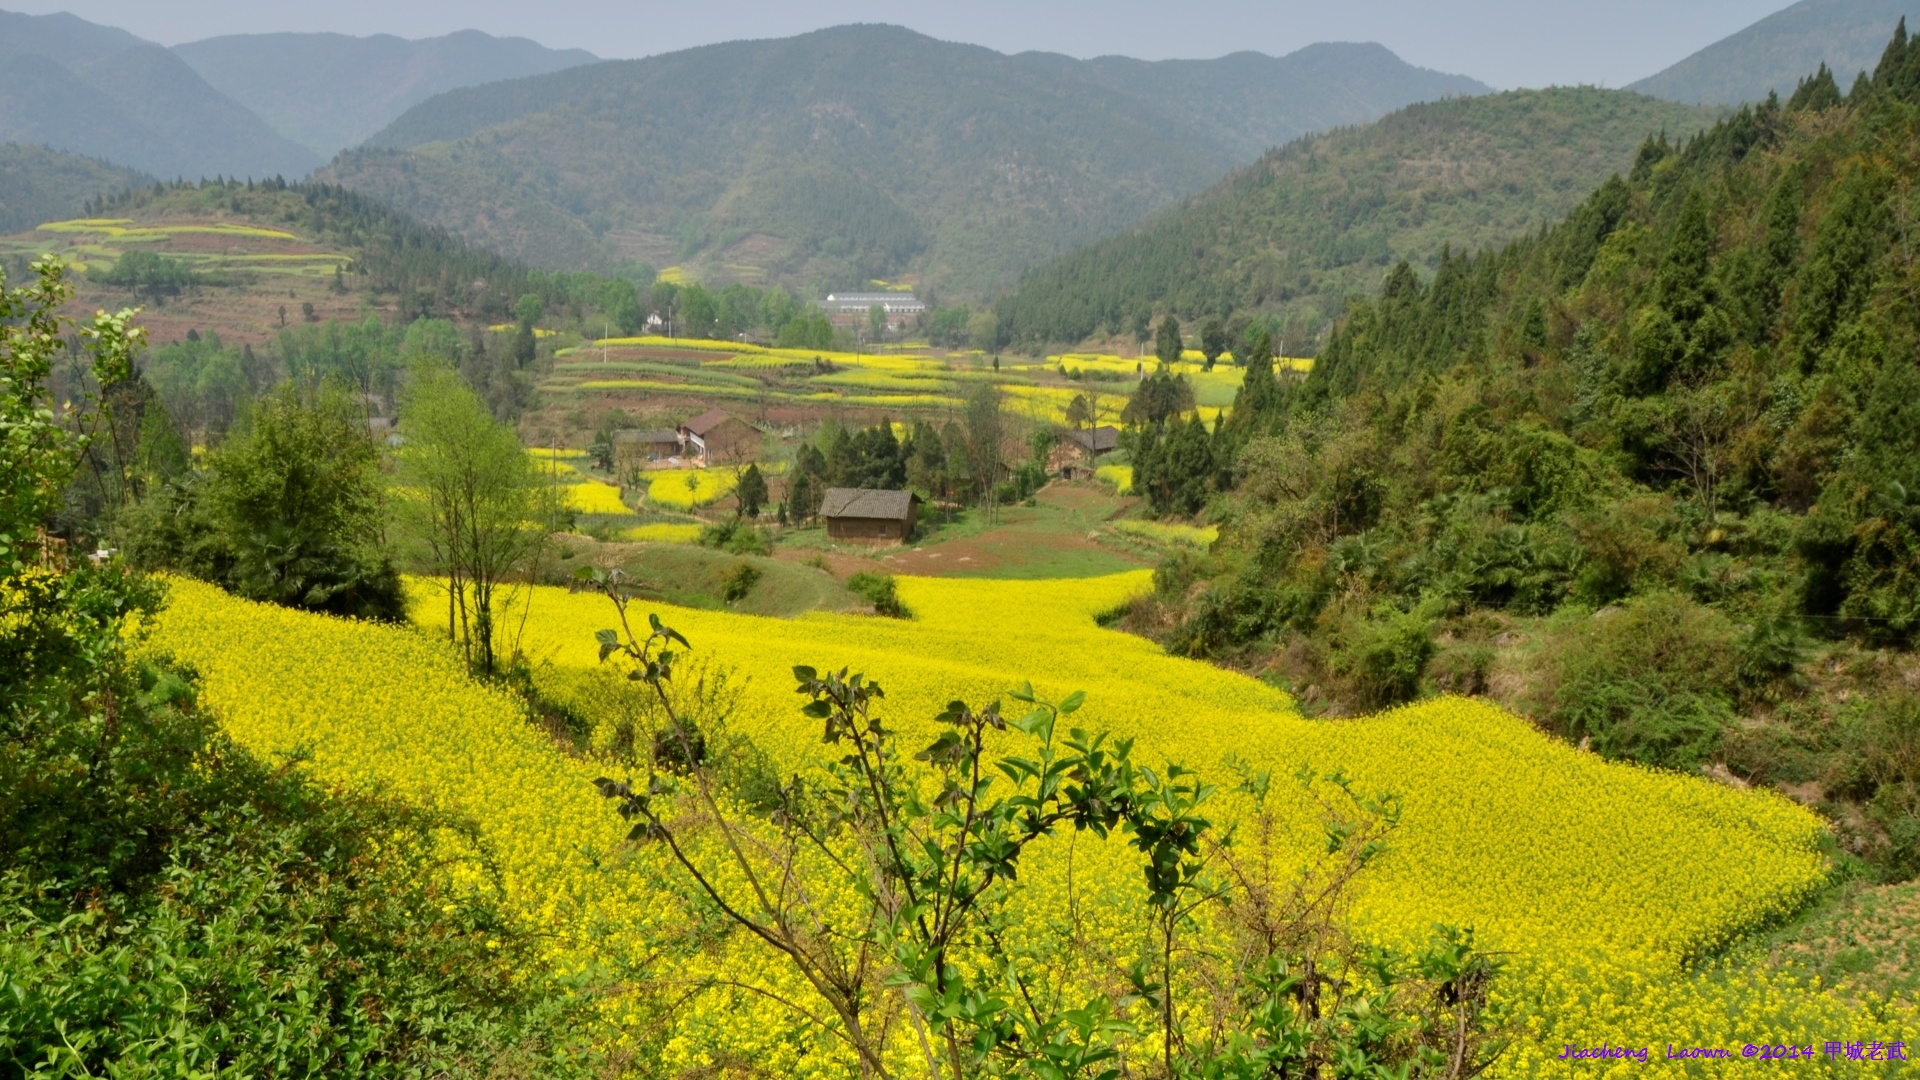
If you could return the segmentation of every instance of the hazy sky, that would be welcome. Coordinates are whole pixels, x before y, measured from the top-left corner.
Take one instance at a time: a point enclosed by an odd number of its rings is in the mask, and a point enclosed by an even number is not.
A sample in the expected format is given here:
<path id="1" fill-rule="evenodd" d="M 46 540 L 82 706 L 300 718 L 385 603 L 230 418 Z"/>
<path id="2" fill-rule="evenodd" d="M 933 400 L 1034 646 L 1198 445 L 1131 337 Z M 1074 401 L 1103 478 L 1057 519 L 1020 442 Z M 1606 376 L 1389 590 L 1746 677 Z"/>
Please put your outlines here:
<path id="1" fill-rule="evenodd" d="M 65 10 L 169 45 L 227 33 L 300 30 L 427 37 L 465 28 L 533 38 L 553 47 L 584 47 L 603 57 L 637 57 L 711 42 L 787 35 L 852 21 L 902 24 L 936 37 L 985 45 L 1006 52 L 1039 49 L 1080 56 L 1119 54 L 1151 59 L 1212 57 L 1244 48 L 1278 55 L 1317 41 L 1379 41 L 1415 64 L 1472 76 L 1500 87 L 1585 83 L 1619 86 L 1654 72 L 1786 5 L 1788 0 L 968 0 L 853 3 L 846 0 L 729 0 L 663 3 L 652 0 L 339 0 L 298 4 L 244 0 L 0 0 L 0 8 L 37 13 Z"/>

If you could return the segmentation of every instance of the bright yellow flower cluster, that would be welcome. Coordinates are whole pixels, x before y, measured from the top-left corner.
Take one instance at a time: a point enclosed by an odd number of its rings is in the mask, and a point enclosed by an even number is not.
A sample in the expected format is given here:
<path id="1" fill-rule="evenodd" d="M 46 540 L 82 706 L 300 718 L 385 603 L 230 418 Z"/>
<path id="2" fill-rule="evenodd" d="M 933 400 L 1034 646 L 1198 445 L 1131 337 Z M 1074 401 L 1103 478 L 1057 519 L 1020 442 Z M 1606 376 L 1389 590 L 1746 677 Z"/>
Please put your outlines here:
<path id="1" fill-rule="evenodd" d="M 769 347 L 746 343 L 705 339 L 636 336 L 594 340 L 590 347 L 642 347 L 728 354 L 724 359 L 704 362 L 703 366 L 728 367 L 763 367 L 811 364 L 817 359 L 829 362 L 838 367 L 854 367 L 885 371 L 939 371 L 946 365 L 932 358 L 886 353 L 855 353 L 826 350 Z"/>
<path id="2" fill-rule="evenodd" d="M 1067 423 L 1066 408 L 1075 397 L 1084 396 L 1098 407 L 1102 423 L 1114 423 L 1128 401 L 1124 395 L 1108 394 L 1092 389 L 1005 384 L 1000 389 L 1008 397 L 1008 410 L 1023 412 L 1035 419 L 1063 425 Z"/>
<path id="3" fill-rule="evenodd" d="M 1204 549 L 1210 547 L 1218 537 L 1218 528 L 1210 526 L 1202 527 L 1174 523 L 1132 519 L 1122 519 L 1110 523 L 1111 527 L 1120 532 L 1148 539 L 1161 544 L 1185 546 Z M 1123 467 L 1101 467 L 1106 468 L 1127 468 Z"/>
<path id="4" fill-rule="evenodd" d="M 581 513 L 615 515 L 632 513 L 621 497 L 621 489 L 617 486 L 598 481 L 586 481 L 581 483 L 572 484 L 565 486 L 565 497 L 568 506 Z"/>
<path id="5" fill-rule="evenodd" d="M 567 484 L 580 483 L 584 478 L 578 468 L 572 461 L 550 456 L 533 455 L 535 468 L 541 476 L 552 479 L 556 478 L 562 483 Z"/>
<path id="6" fill-rule="evenodd" d="M 1117 493 L 1122 495 L 1131 493 L 1133 481 L 1133 468 L 1129 465 L 1101 465 L 1096 467 L 1095 476 L 1099 481 L 1112 485 Z"/>
<path id="7" fill-rule="evenodd" d="M 663 523 L 657 522 L 623 529 L 618 535 L 621 540 L 631 542 L 645 542 L 687 544 L 695 543 L 703 530 L 702 525 L 687 523 Z"/>
<path id="8" fill-rule="evenodd" d="M 741 693 L 733 722 L 783 768 L 803 767 L 821 755 L 818 725 L 799 716 L 788 667 L 849 665 L 885 683 L 888 716 L 910 744 L 930 736 L 933 716 L 950 700 L 989 701 L 1031 674 L 1051 698 L 1084 688 L 1091 698 L 1075 721 L 1136 738 L 1137 761 L 1179 761 L 1225 780 L 1235 758 L 1283 777 L 1304 764 L 1353 776 L 1359 791 L 1393 790 L 1406 807 L 1390 853 L 1371 869 L 1350 917 L 1357 932 L 1382 943 L 1417 943 L 1438 923 L 1470 926 L 1508 962 L 1498 995 L 1516 1011 L 1524 1032 L 1493 1074 L 1504 1077 L 1628 1076 L 1625 1068 L 1558 1060 L 1565 1044 L 1657 1047 L 1631 1075 L 1693 1076 L 1657 1048 L 1906 1037 L 1917 1017 L 1903 1005 L 1872 1016 L 1819 989 L 1759 970 L 1694 969 L 1689 963 L 1798 905 L 1824 878 L 1820 820 L 1786 799 L 1608 762 L 1551 739 L 1489 704 L 1448 698 L 1357 721 L 1305 721 L 1282 692 L 1234 673 L 1166 655 L 1146 640 L 1098 629 L 1093 617 L 1151 586 L 1146 572 L 1067 582 L 899 578 L 913 621 L 821 614 L 786 620 L 646 605 L 693 641 L 695 661 L 733 669 Z M 663 1073 L 746 1059 L 780 1075 L 844 1078 L 857 1072 L 834 1043 L 770 1000 L 809 994 L 765 948 L 738 934 L 698 950 L 677 945 L 690 905 L 647 848 L 626 868 L 614 856 L 623 826 L 586 783 L 597 770 L 551 748 L 510 698 L 469 681 L 430 633 L 339 621 L 236 601 L 203 584 L 180 582 L 152 640 L 204 673 L 205 699 L 243 743 L 261 753 L 310 746 L 315 770 L 332 780 L 405 792 L 471 814 L 498 854 L 510 903 L 550 937 L 554 960 L 572 971 L 672 954 L 670 970 L 643 969 L 690 995 L 668 1020 L 642 1014 L 636 998 L 609 1001 L 604 1016 L 619 1031 L 655 1038 Z M 1011 931 L 1039 944 L 1074 897 L 1103 897 L 1082 928 L 1116 956 L 1140 943 L 1138 872 L 1122 845 L 1082 837 L 1043 842 L 1023 868 Z M 581 705 L 602 724 L 626 706 L 613 673 L 598 668 L 592 632 L 614 622 L 603 597 L 534 588 L 519 646 L 535 661 L 544 692 Z M 1315 835 L 1312 808 L 1283 801 L 1288 834 L 1304 846 Z M 1818 1060 L 1795 1074 L 1862 1075 Z M 691 990 L 720 972 L 744 985 Z M 1230 819 L 1241 804 L 1223 795 L 1215 816 Z M 438 608 L 429 594 L 418 607 L 429 627 Z M 1061 968 L 1092 978 L 1084 957 Z"/>
<path id="9" fill-rule="evenodd" d="M 733 490 L 737 483 L 737 477 L 730 468 L 657 470 L 651 473 L 647 494 L 648 504 L 680 510 L 688 510 L 715 502 Z"/>
<path id="10" fill-rule="evenodd" d="M 60 233 L 99 234 L 122 242 L 144 242 L 163 241 L 175 235 L 206 235 L 294 241 L 300 238 L 284 231 L 232 223 L 212 223 L 167 225 L 147 227 L 132 227 L 132 219 L 75 219 L 66 221 L 45 223 L 36 227 L 38 231 Z"/>

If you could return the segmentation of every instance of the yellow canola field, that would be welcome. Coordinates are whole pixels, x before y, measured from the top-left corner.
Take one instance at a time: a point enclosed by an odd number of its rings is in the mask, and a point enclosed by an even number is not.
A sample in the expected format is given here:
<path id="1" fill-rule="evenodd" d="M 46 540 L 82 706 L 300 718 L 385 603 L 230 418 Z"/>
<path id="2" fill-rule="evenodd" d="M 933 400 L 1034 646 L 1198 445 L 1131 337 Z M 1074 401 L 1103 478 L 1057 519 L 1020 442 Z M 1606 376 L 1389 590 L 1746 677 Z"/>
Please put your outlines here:
<path id="1" fill-rule="evenodd" d="M 618 535 L 621 541 L 687 544 L 695 543 L 704 529 L 702 525 L 687 523 L 665 523 L 657 522 L 623 529 Z"/>
<path id="2" fill-rule="evenodd" d="M 175 235 L 192 234 L 297 241 L 300 237 L 284 231 L 232 223 L 192 224 L 176 224 L 134 228 L 132 219 L 74 219 L 66 221 L 44 223 L 36 227 L 38 231 L 58 233 L 98 234 L 126 242 L 139 242 L 165 240 Z"/>
<path id="3" fill-rule="evenodd" d="M 1069 405 L 1076 396 L 1084 396 L 1098 405 L 1102 423 L 1115 423 L 1127 403 L 1127 396 L 1100 392 L 1095 389 L 1083 389 L 1071 387 L 1049 387 L 1012 384 L 1000 387 L 1007 399 L 1006 408 L 1010 411 L 1026 413 L 1034 419 L 1065 425 L 1067 421 L 1066 412 Z"/>
<path id="4" fill-rule="evenodd" d="M 614 485 L 589 480 L 581 483 L 566 485 L 565 490 L 565 500 L 571 508 L 581 513 L 615 515 L 631 513 L 631 509 L 622 501 L 620 488 Z"/>
<path id="5" fill-rule="evenodd" d="M 943 362 L 929 357 L 896 354 L 854 353 L 829 350 L 769 347 L 748 343 L 703 339 L 643 336 L 597 339 L 591 343 L 591 348 L 647 347 L 728 354 L 724 358 L 703 362 L 703 366 L 722 367 L 774 367 L 795 364 L 811 365 L 816 359 L 828 361 L 837 366 L 901 372 L 941 371 L 946 366 Z"/>
<path id="6" fill-rule="evenodd" d="M 1098 465 L 1095 471 L 1096 479 L 1113 486 L 1117 494 L 1125 495 L 1132 492 L 1133 468 L 1129 465 Z"/>
<path id="7" fill-rule="evenodd" d="M 702 469 L 671 469 L 651 472 L 647 495 L 648 504 L 681 510 L 688 510 L 714 502 L 731 492 L 737 484 L 737 478 L 731 469 L 719 468 Z"/>
<path id="8" fill-rule="evenodd" d="M 818 756 L 818 725 L 798 715 L 789 665 L 851 666 L 885 682 L 889 715 L 912 742 L 931 734 L 930 717 L 954 696 L 980 703 L 1033 674 L 1047 696 L 1085 688 L 1091 700 L 1075 720 L 1139 738 L 1138 760 L 1178 760 L 1221 778 L 1230 756 L 1282 775 L 1302 764 L 1346 771 L 1363 791 L 1390 789 L 1405 799 L 1404 824 L 1360 896 L 1352 918 L 1360 932 L 1389 943 L 1419 940 L 1437 921 L 1472 926 L 1510 965 L 1499 994 L 1516 1009 L 1525 1034 L 1492 1074 L 1500 1077 L 1691 1076 L 1684 1063 L 1661 1060 L 1662 1047 L 1910 1038 L 1916 1016 L 1905 1006 L 1871 1016 L 1818 989 L 1757 970 L 1693 972 L 1685 962 L 1794 907 L 1823 878 L 1818 819 L 1784 800 L 1677 775 L 1603 763 L 1488 705 L 1448 698 L 1358 721 L 1304 721 L 1283 693 L 1233 673 L 1165 655 L 1145 640 L 1098 629 L 1092 617 L 1150 586 L 1147 571 L 1096 579 L 1030 582 L 899 579 L 914 622 L 835 614 L 783 620 L 646 605 L 691 639 L 696 659 L 731 667 L 748 680 L 734 723 L 786 767 Z M 551 937 L 554 959 L 573 971 L 653 955 L 687 906 L 652 865 L 623 870 L 610 858 L 623 827 L 586 783 L 599 769 L 554 752 L 511 699 L 466 680 L 445 648 L 425 633 L 335 620 L 237 601 L 206 585 L 180 581 L 151 641 L 204 673 L 206 701 L 245 745 L 265 754 L 307 745 L 322 777 L 410 793 L 473 815 L 498 854 L 509 902 Z M 688 999 L 659 1041 L 662 1068 L 674 1072 L 749 1059 L 776 1075 L 850 1077 L 842 1051 L 752 992 L 708 988 Z M 1083 838 L 1047 843 L 1033 854 L 1015 927 L 1040 927 L 1076 894 L 1103 897 L 1090 929 L 1121 954 L 1139 937 L 1137 874 L 1121 850 Z M 589 697 L 612 682 L 596 667 L 592 632 L 613 622 L 605 599 L 537 588 L 530 593 L 525 645 L 552 695 Z M 677 955 L 669 983 L 684 987 L 719 965 L 775 994 L 804 993 L 777 962 L 734 934 L 723 947 Z M 1599 1045 L 1656 1047 L 1649 1064 L 1588 1065 L 1557 1060 L 1564 1045 Z M 1795 1075 L 1864 1076 L 1860 1064 L 1796 1061 Z M 616 1001 L 605 1016 L 621 1032 L 650 1021 Z M 429 587 L 420 611 L 430 624 L 438 609 Z M 1313 835 L 1304 805 L 1294 836 Z"/>
<path id="9" fill-rule="evenodd" d="M 551 479 L 556 479 L 563 484 L 574 484 L 582 482 L 585 478 L 571 459 L 530 454 L 533 458 L 535 468 L 541 476 Z"/>

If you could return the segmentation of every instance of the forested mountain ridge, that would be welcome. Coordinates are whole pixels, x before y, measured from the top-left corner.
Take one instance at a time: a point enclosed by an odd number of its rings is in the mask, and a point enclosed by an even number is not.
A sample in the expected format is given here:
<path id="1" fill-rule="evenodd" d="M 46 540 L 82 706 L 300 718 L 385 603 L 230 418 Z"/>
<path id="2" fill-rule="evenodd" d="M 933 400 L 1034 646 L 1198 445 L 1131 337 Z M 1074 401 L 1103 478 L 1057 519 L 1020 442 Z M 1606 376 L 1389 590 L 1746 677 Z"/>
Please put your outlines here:
<path id="1" fill-rule="evenodd" d="M 1345 129 L 1280 147 L 1191 200 L 1127 231 L 1036 268 L 996 307 L 1002 333 L 1016 343 L 1076 342 L 1099 333 L 1117 334 L 1150 314 L 1172 312 L 1183 318 L 1260 312 L 1299 327 L 1287 345 L 1301 346 L 1353 295 L 1376 290 L 1387 268 L 1400 258 L 1431 268 L 1447 248 L 1470 251 L 1535 230 L 1556 220 L 1610 174 L 1627 168 L 1640 141 L 1661 131 L 1692 132 L 1711 122 L 1715 112 L 1623 92 L 1586 87 L 1505 93 L 1412 105 L 1365 127 Z"/>
<path id="2" fill-rule="evenodd" d="M 1801 0 L 1647 78 L 1628 85 L 1627 89 L 1676 101 L 1732 105 L 1763 100 L 1768 93 L 1790 94 L 1799 79 L 1825 63 L 1846 88 L 1859 73 L 1872 70 L 1886 41 L 1887 28 L 1902 18 L 1920 15 L 1920 4 L 1910 0 Z"/>
<path id="3" fill-rule="evenodd" d="M 1124 226 L 1210 182 L 1244 157 L 1241 147 L 1312 124 L 1358 122 L 1416 99 L 1470 91 L 1478 85 L 1360 52 L 1383 85 L 1326 85 L 1286 74 L 1295 60 L 1240 57 L 1206 63 L 1268 79 L 1240 99 L 1264 119 L 1195 121 L 1215 80 L 1207 67 L 1152 67 L 1142 76 L 1122 61 L 1085 62 L 940 42 L 898 27 L 846 26 L 775 41 L 736 42 L 455 91 L 427 101 L 329 168 L 327 178 L 375 195 L 487 245 L 550 267 L 629 261 L 685 263 L 710 280 L 777 279 L 808 286 L 907 276 L 959 294 L 983 295 L 1010 283 L 1024 267 Z M 1350 53 L 1337 50 L 1300 57 L 1309 72 Z"/>
<path id="4" fill-rule="evenodd" d="M 304 175 L 321 162 L 320 157 L 284 138 L 246 108 L 217 91 L 171 51 L 120 30 L 93 24 L 67 14 L 33 16 L 0 11 L 0 139 L 35 144 L 105 159 L 163 177 Z"/>
<path id="5" fill-rule="evenodd" d="M 1493 89 L 1473 79 L 1413 67 L 1378 43 L 1316 43 L 1278 58 L 1255 52 L 1238 52 L 1213 60 L 1147 61 L 1124 57 L 1098 57 L 1080 64 L 1081 73 L 1116 93 L 1132 96 L 1144 107 L 1174 122 L 1201 130 L 1231 148 L 1237 160 L 1246 161 L 1309 134 L 1369 120 L 1390 110 L 1381 104 L 1489 94 Z M 1022 54 L 1027 62 L 1073 61 L 1044 54 Z"/>
<path id="6" fill-rule="evenodd" d="M 0 234 L 18 232 L 46 222 L 78 216 L 89 200 L 152 184 L 155 178 L 108 162 L 36 146 L 0 142 Z"/>
<path id="7" fill-rule="evenodd" d="M 526 38 L 501 38 L 470 30 L 429 39 L 407 40 L 384 34 L 360 37 L 328 33 L 231 34 L 175 46 L 172 50 L 216 88 L 253 110 L 284 136 L 327 158 L 364 141 L 416 104 L 445 91 L 494 81 L 537 75 L 597 61 L 584 49 L 552 50 Z"/>
<path id="8" fill-rule="evenodd" d="M 1367 708 L 1437 691 L 1491 694 L 1604 755 L 1784 786 L 1829 810 L 1846 845 L 1896 879 L 1920 872 L 1920 772 L 1907 750 L 1920 727 L 1914 647 L 1920 636 L 1920 323 L 1920 269 L 1907 236 L 1920 201 L 1920 47 L 1900 32 L 1871 79 L 1846 96 L 1824 71 L 1785 103 L 1745 109 L 1681 147 L 1650 140 L 1627 177 L 1607 181 L 1556 228 L 1489 253 L 1448 257 L 1428 281 L 1404 264 L 1344 319 L 1301 385 L 1250 377 L 1211 449 L 1229 478 L 1213 508 L 1222 536 L 1210 555 L 1161 568 L 1162 628 L 1172 648 L 1268 668 L 1321 708 Z"/>

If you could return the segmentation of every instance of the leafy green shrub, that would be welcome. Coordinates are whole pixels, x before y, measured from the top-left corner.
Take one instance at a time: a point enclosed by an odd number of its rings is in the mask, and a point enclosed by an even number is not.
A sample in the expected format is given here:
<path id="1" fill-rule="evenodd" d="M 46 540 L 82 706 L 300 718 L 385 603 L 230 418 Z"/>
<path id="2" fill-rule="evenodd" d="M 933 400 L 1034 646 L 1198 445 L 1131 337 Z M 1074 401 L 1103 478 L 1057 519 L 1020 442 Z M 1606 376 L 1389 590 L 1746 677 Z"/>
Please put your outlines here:
<path id="1" fill-rule="evenodd" d="M 733 603 L 745 598 L 764 575 L 761 569 L 744 558 L 735 562 L 722 572 L 720 587 L 723 601 Z"/>
<path id="2" fill-rule="evenodd" d="M 1757 620 L 1737 641 L 1737 673 L 1742 684 L 1750 693 L 1762 694 L 1777 684 L 1794 679 L 1798 666 L 1808 654 L 1807 639 L 1798 619 L 1786 616 L 1767 616 Z"/>
<path id="3" fill-rule="evenodd" d="M 1622 598 L 1638 587 L 1666 580 L 1677 570 L 1685 551 L 1665 537 L 1673 526 L 1671 502 L 1659 496 L 1638 496 L 1614 502 L 1602 509 L 1571 515 L 1569 520 L 1581 551 L 1581 566 L 1574 592 L 1582 601 L 1599 606 Z"/>
<path id="4" fill-rule="evenodd" d="M 847 578 L 846 585 L 849 590 L 873 606 L 876 613 L 888 617 L 905 619 L 912 617 L 912 613 L 898 598 L 896 581 L 892 576 L 865 571 L 860 571 Z"/>
<path id="5" fill-rule="evenodd" d="M 1417 698 L 1427 666 L 1435 651 L 1431 617 L 1423 611 L 1402 612 L 1386 604 L 1377 606 L 1363 619 L 1355 620 L 1342 631 L 1332 650 L 1331 661 L 1334 671 L 1350 683 L 1360 704 L 1369 708 L 1382 708 Z"/>
<path id="6" fill-rule="evenodd" d="M 1438 647 L 1428 666 L 1428 677 L 1436 690 L 1444 694 L 1477 695 L 1485 692 L 1495 656 L 1494 648 L 1483 642 L 1468 642 L 1456 641 Z"/>
<path id="7" fill-rule="evenodd" d="M 586 1054 L 563 1033 L 578 1003 L 542 979 L 532 939 L 510 927 L 490 899 L 452 886 L 444 870 L 443 822 L 397 805 L 330 796 L 288 774 L 254 774 L 256 801 L 213 812 L 172 845 L 150 901 L 124 896 L 76 915 L 44 914 L 52 889 L 31 887 L 18 873 L 0 881 L 0 1061 L 29 1075 L 196 1076 L 212 1061 L 234 1075 L 485 1076 L 510 1062 L 542 1074 L 587 1075 Z"/>
<path id="8" fill-rule="evenodd" d="M 700 545 L 721 550 L 735 555 L 772 555 L 772 541 L 768 533 L 738 518 L 730 518 L 704 528 L 697 541 Z"/>
<path id="9" fill-rule="evenodd" d="M 111 267 L 105 269 L 93 268 L 88 270 L 88 277 L 95 282 L 147 292 L 152 295 L 178 294 L 182 289 L 203 283 L 205 276 L 196 273 L 186 261 L 146 251 L 132 250 L 122 255 Z"/>
<path id="10" fill-rule="evenodd" d="M 68 297 L 55 269 L 43 268 L 32 290 L 0 290 L 0 535 L 0 593 L 7 613 L 0 643 L 0 966 L 0 1077 L 369 1076 L 590 1075 L 593 1062 L 570 1041 L 586 999 L 546 976 L 537 942 L 502 913 L 471 829 L 443 814 L 323 791 L 292 765 L 271 768 L 223 737 L 216 721 L 197 707 L 190 673 L 128 656 L 129 625 L 152 616 L 166 600 L 163 587 L 118 563 L 66 562 L 30 541 L 56 508 L 81 446 L 43 404 L 52 351 L 64 337 L 55 313 Z M 127 312 L 97 317 L 88 349 L 102 394 L 122 393 L 135 372 Z M 309 489 L 273 491 L 264 469 L 221 478 L 249 509 L 304 495 Z M 358 505 L 350 493 L 302 510 L 325 523 L 354 518 Z M 338 461 L 296 462 L 272 457 L 307 476 L 346 467 Z"/>
<path id="11" fill-rule="evenodd" d="M 1735 628 L 1723 615 L 1675 593 L 1659 591 L 1590 615 L 1562 616 L 1547 652 L 1548 682 L 1542 711 L 1550 724 L 1568 739 L 1586 741 L 1603 756 L 1680 769 L 1694 769 L 1713 753 L 1732 718 L 1739 679 Z"/>
<path id="12" fill-rule="evenodd" d="M 1870 817 L 1887 832 L 1888 848 L 1881 865 L 1889 880 L 1906 880 L 1920 875 L 1920 695 L 1903 693 L 1869 702 L 1863 707 L 1859 733 L 1858 758 L 1864 777 L 1873 789 L 1869 809 Z"/>
<path id="13" fill-rule="evenodd" d="M 1165 647 L 1174 654 L 1202 658 L 1222 655 L 1236 646 L 1258 641 L 1282 628 L 1299 609 L 1299 590 L 1286 586 L 1276 589 L 1245 573 L 1205 589 L 1195 596 L 1181 622 L 1170 632 Z M 1180 555 L 1165 560 L 1155 572 L 1156 585 L 1165 588 L 1177 587 L 1185 567 L 1195 565 L 1198 560 L 1179 562 Z"/>
<path id="14" fill-rule="evenodd" d="M 211 581 L 251 599 L 348 616 L 398 621 L 405 616 L 400 578 L 383 543 L 381 462 L 347 394 L 334 387 L 310 394 L 289 383 L 255 405 L 249 425 L 208 456 L 206 470 L 151 492 L 123 522 L 121 543 L 135 564 L 147 569 L 172 569 Z"/>

